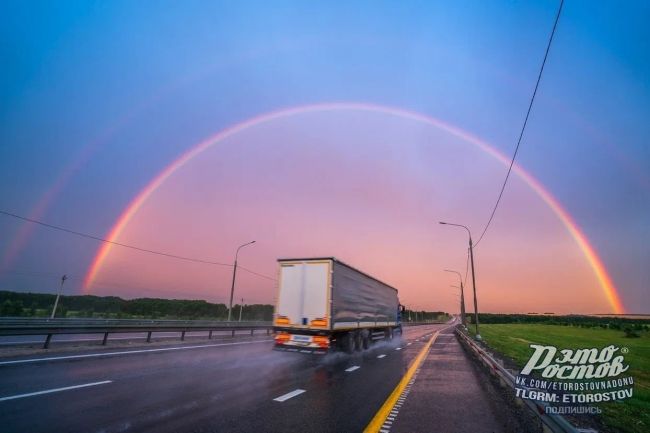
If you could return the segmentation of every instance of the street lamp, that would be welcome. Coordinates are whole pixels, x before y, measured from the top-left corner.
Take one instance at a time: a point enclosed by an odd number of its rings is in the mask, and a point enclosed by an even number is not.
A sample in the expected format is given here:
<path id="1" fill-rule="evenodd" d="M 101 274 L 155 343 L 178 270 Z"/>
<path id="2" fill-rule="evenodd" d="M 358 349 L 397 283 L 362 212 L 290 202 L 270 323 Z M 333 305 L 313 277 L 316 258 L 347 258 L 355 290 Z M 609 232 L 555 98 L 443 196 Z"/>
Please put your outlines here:
<path id="1" fill-rule="evenodd" d="M 454 293 L 459 299 L 460 304 L 461 318 L 461 324 L 465 327 L 466 327 L 465 320 L 465 316 L 464 299 L 463 292 L 460 286 L 452 285 L 449 286 L 451 287 L 461 289 L 461 293 Z"/>
<path id="2" fill-rule="evenodd" d="M 478 311 L 477 302 L 476 292 L 475 275 L 473 253 L 473 245 L 471 233 L 468 227 L 464 225 L 445 222 L 440 221 L 439 224 L 460 227 L 464 228 L 468 232 L 469 238 L 469 246 L 472 276 L 473 293 L 475 322 L 476 339 L 481 341 L 481 337 L 479 331 Z"/>
<path id="3" fill-rule="evenodd" d="M 229 322 L 231 321 L 232 309 L 233 298 L 235 285 L 236 272 L 237 268 L 237 261 L 239 250 L 244 247 L 252 244 L 256 242 L 255 240 L 250 242 L 246 243 L 239 246 L 236 251 L 235 259 L 234 263 L 232 280 L 230 298 L 228 314 L 228 318 L 227 321 Z"/>
<path id="4" fill-rule="evenodd" d="M 457 274 L 459 279 L 460 287 L 457 287 L 460 289 L 461 293 L 461 321 L 464 327 L 465 325 L 466 327 L 465 307 L 464 298 L 464 288 L 462 278 L 460 273 L 456 271 L 452 270 L 448 270 L 446 269 L 443 271 Z M 452 287 L 456 287 L 458 286 L 454 286 Z"/>

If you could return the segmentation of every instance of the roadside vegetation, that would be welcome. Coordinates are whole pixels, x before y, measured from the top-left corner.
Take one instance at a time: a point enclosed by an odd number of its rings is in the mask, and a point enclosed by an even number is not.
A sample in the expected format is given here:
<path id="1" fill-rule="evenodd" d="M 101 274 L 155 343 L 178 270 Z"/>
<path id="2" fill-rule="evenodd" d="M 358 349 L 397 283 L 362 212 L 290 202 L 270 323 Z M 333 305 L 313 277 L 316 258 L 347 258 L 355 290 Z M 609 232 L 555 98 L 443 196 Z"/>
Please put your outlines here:
<path id="1" fill-rule="evenodd" d="M 634 397 L 623 402 L 600 404 L 603 411 L 600 420 L 609 430 L 625 432 L 650 432 L 650 333 L 646 321 L 638 320 L 628 320 L 611 322 L 612 318 L 595 318 L 596 320 L 575 321 L 573 316 L 554 317 L 556 323 L 482 323 L 482 314 L 479 318 L 480 327 L 479 331 L 485 343 L 496 351 L 509 358 L 520 368 L 525 365 L 533 351 L 529 348 L 530 344 L 554 345 L 559 349 L 566 348 L 574 349 L 583 348 L 602 348 L 612 344 L 630 351 L 625 355 L 625 361 L 631 367 L 626 373 L 634 378 Z M 473 326 L 468 326 L 469 330 L 473 333 Z"/>
<path id="2" fill-rule="evenodd" d="M 103 297 L 88 295 L 70 296 L 62 295 L 57 310 L 56 318 L 103 318 L 126 319 L 185 319 L 226 320 L 228 315 L 227 306 L 223 304 L 215 304 L 200 300 L 176 300 L 152 298 L 144 298 L 128 300 L 113 296 Z M 56 297 L 52 294 L 9 292 L 11 291 L 0 291 L 0 317 L 49 317 Z M 247 321 L 272 321 L 273 306 L 265 304 L 243 305 L 242 320 Z M 240 305 L 234 305 L 233 310 L 234 321 L 239 319 Z"/>
<path id="3" fill-rule="evenodd" d="M 56 318 L 100 318 L 123 319 L 227 320 L 228 310 L 225 304 L 210 303 L 203 300 L 176 300 L 153 298 L 144 298 L 128 300 L 112 296 L 103 297 L 91 295 L 80 295 L 74 296 L 62 295 L 57 308 Z M 55 294 L 28 293 L 0 291 L 0 317 L 49 317 L 56 298 Z M 243 321 L 272 321 L 274 306 L 267 304 L 244 305 L 241 316 Z M 402 315 L 402 322 L 445 322 L 451 317 L 445 312 L 437 311 L 422 311 L 406 310 Z M 233 320 L 238 320 L 241 306 L 237 303 L 233 308 Z"/>
<path id="4" fill-rule="evenodd" d="M 617 329 L 623 330 L 627 329 L 639 331 L 644 330 L 650 330 L 650 315 L 608 316 L 586 315 L 569 315 L 561 316 L 549 314 L 491 314 L 479 313 L 479 324 L 486 324 L 528 323 L 541 323 L 554 325 L 573 326 L 588 328 L 594 328 Z M 468 322 L 473 323 L 473 315 L 467 314 Z"/>
<path id="5" fill-rule="evenodd" d="M 402 323 L 417 322 L 445 322 L 450 319 L 451 316 L 448 313 L 440 311 L 435 311 L 431 312 L 425 311 L 418 311 L 406 309 L 402 314 Z"/>

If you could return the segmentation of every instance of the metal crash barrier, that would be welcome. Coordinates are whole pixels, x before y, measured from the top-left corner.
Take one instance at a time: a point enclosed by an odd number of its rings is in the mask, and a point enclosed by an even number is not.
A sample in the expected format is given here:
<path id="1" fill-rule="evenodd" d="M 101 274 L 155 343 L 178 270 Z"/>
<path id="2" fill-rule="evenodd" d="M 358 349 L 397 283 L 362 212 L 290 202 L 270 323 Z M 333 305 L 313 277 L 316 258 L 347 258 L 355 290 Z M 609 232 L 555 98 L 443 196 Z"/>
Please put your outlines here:
<path id="1" fill-rule="evenodd" d="M 250 336 L 254 335 L 255 331 L 264 330 L 268 336 L 271 332 L 272 326 L 271 322 L 232 322 L 197 320 L 150 320 L 128 319 L 39 319 L 3 318 L 0 322 L 0 336 L 46 336 L 43 348 L 47 350 L 54 335 L 87 334 L 103 334 L 102 345 L 106 345 L 109 334 L 120 333 L 147 333 L 146 341 L 150 342 L 153 334 L 160 332 L 179 332 L 181 341 L 185 339 L 186 332 L 208 332 L 208 339 L 212 339 L 214 331 L 230 331 L 233 338 L 237 331 L 250 331 Z"/>
<path id="2" fill-rule="evenodd" d="M 456 332 L 461 342 L 473 352 L 476 356 L 489 370 L 492 375 L 497 377 L 502 385 L 515 389 L 515 376 L 490 354 L 457 326 Z M 523 399 L 518 399 L 530 409 L 540 420 L 542 424 L 542 428 L 544 432 L 562 433 L 585 433 L 589 432 L 594 433 L 595 431 L 591 429 L 580 429 L 574 426 L 561 415 L 553 414 L 547 414 L 545 408 L 550 405 L 545 402 L 540 402 Z"/>

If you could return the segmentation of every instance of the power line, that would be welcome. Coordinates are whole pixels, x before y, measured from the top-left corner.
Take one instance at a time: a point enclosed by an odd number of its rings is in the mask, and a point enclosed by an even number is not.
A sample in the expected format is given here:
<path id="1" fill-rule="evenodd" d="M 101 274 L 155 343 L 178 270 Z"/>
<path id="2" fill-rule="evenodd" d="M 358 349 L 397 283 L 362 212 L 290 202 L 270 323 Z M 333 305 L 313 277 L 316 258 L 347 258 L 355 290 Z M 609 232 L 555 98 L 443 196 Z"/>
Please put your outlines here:
<path id="1" fill-rule="evenodd" d="M 491 223 L 498 207 L 507 183 L 515 160 L 518 152 L 534 101 L 541 79 L 542 75 L 552 42 L 557 26 L 563 6 L 563 0 L 561 0 L 552 30 L 548 42 L 543 60 L 539 72 L 536 83 L 520 133 L 514 153 L 512 158 L 505 178 L 498 197 L 489 219 L 484 229 L 477 242 L 473 243 L 475 248 L 483 238 Z"/>
<path id="2" fill-rule="evenodd" d="M 138 251 L 186 261 L 220 266 L 233 267 L 233 265 L 219 262 L 183 256 L 149 249 L 122 243 L 113 241 L 103 238 L 62 227 L 12 213 L 0 209 L 0 214 L 43 226 L 44 227 L 56 230 L 97 241 L 135 250 Z M 267 279 L 274 280 L 273 278 L 266 276 L 245 268 L 241 268 L 245 271 Z"/>
<path id="3" fill-rule="evenodd" d="M 111 282 L 104 280 L 94 280 L 100 288 L 106 287 L 110 287 L 124 289 L 135 289 L 153 292 L 169 292 L 178 294 L 182 293 L 186 294 L 186 290 L 176 289 L 177 288 L 165 289 L 155 289 L 127 283 Z M 2 273 L 7 273 L 16 275 L 41 278 L 45 279 L 60 278 L 60 274 L 52 272 L 21 271 L 5 271 Z M 83 282 L 85 277 L 72 274 L 66 274 L 69 280 Z"/>
<path id="4" fill-rule="evenodd" d="M 161 292 L 168 294 L 173 293 L 173 294 L 187 296 L 189 292 L 185 289 L 177 288 L 154 288 L 131 284 L 131 283 L 110 281 L 98 279 L 96 282 L 95 286 L 101 288 L 135 289 L 150 292 L 160 293 Z M 61 274 L 54 272 L 43 272 L 19 270 L 17 271 L 4 271 L 1 273 L 7 273 L 22 276 L 32 277 L 44 279 L 60 279 Z M 84 280 L 84 276 L 82 276 L 71 274 L 66 274 L 69 280 L 82 282 Z M 205 289 L 194 288 L 189 294 L 198 296 L 199 292 L 205 291 Z M 265 277 L 259 273 L 258 275 Z"/>
<path id="5" fill-rule="evenodd" d="M 238 269 L 241 269 L 252 274 L 269 280 L 276 281 L 278 280 L 276 279 L 259 273 L 246 268 L 240 265 L 238 265 Z"/>
<path id="6" fill-rule="evenodd" d="M 1 210 L 0 209 L 0 214 L 2 214 L 36 224 L 49 228 L 102 242 L 111 244 L 139 251 L 168 257 L 188 261 L 215 265 L 232 267 L 234 265 L 217 262 L 187 257 L 148 249 L 112 241 L 102 238 L 84 233 L 36 220 Z"/>

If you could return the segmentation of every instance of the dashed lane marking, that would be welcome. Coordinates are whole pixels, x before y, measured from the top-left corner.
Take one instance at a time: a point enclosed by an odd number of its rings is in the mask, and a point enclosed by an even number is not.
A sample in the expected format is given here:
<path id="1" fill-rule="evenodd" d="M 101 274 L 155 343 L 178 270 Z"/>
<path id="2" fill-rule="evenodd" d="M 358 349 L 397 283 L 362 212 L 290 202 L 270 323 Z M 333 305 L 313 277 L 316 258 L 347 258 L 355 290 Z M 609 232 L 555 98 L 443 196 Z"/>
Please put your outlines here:
<path id="1" fill-rule="evenodd" d="M 272 400 L 279 402 L 283 402 L 303 393 L 307 391 L 301 389 L 297 389 L 274 399 Z"/>
<path id="2" fill-rule="evenodd" d="M 385 357 L 387 355 L 383 354 L 381 354 L 376 357 L 380 359 Z"/>
<path id="3" fill-rule="evenodd" d="M 344 371 L 348 372 L 352 372 L 360 368 L 359 366 L 353 366 L 348 368 Z"/>

